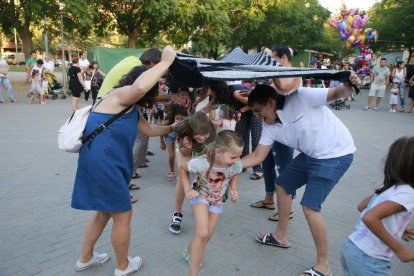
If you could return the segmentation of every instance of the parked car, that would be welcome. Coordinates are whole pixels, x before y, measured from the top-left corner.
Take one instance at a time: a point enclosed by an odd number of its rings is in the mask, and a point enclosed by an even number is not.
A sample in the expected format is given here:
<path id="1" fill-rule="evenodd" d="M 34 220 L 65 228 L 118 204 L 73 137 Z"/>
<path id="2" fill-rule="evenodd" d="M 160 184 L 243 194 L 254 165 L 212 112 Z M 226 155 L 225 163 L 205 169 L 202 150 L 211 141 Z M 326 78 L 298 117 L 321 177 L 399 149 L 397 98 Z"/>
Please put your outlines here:
<path id="1" fill-rule="evenodd" d="M 13 52 L 6 52 L 1 56 L 6 60 L 9 65 L 23 65 L 25 64 L 25 60 L 24 53 L 17 53 L 17 54 Z"/>

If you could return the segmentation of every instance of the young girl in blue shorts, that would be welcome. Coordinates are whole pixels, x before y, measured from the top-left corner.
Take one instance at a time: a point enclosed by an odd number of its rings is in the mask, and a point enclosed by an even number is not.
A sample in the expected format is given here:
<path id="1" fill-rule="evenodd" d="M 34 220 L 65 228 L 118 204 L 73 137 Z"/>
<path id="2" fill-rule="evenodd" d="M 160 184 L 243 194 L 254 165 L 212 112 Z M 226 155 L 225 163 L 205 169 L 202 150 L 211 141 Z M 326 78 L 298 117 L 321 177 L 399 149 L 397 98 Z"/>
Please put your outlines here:
<path id="1" fill-rule="evenodd" d="M 213 141 L 216 133 L 214 126 L 205 113 L 201 112 L 196 112 L 196 113 L 188 117 L 176 126 L 175 131 L 177 134 L 177 144 L 178 148 L 176 153 L 177 167 L 180 168 L 182 164 L 186 163 L 193 157 L 200 156 L 205 150 L 207 145 Z M 183 216 L 181 212 L 183 203 L 185 196 L 180 177 L 178 177 L 177 180 L 175 192 L 175 211 L 172 217 L 169 229 L 173 234 L 179 234 L 181 230 L 181 224 Z"/>
<path id="2" fill-rule="evenodd" d="M 350 235 L 342 247 L 341 252 L 341 262 L 345 276 L 374 275 L 392 275 L 390 260 L 395 253 L 402 262 L 407 262 L 414 261 L 414 251 L 398 241 L 402 238 L 407 241 L 414 239 L 414 227 L 407 227 L 413 217 L 414 207 L 414 137 L 403 137 L 395 141 L 391 146 L 384 167 L 384 178 L 383 185 L 372 195 L 366 198 L 359 204 L 358 209 L 362 214 L 354 232 Z"/>
<path id="3" fill-rule="evenodd" d="M 235 203 L 239 198 L 237 189 L 238 179 L 238 175 L 242 170 L 242 164 L 240 159 L 243 149 L 243 140 L 234 131 L 224 130 L 218 134 L 214 142 L 207 147 L 207 154 L 190 160 L 187 164 L 181 164 L 179 172 L 186 198 L 190 201 L 196 226 L 196 230 L 190 243 L 184 251 L 183 256 L 186 261 L 190 264 L 190 270 L 189 275 L 198 275 L 198 271 L 204 254 L 206 245 L 214 232 L 224 205 L 228 192 Z M 189 179 L 189 172 L 197 174 L 191 186 Z"/>
<path id="4" fill-rule="evenodd" d="M 160 136 L 160 148 L 163 150 L 167 149 L 169 157 L 168 162 L 170 171 L 167 176 L 167 181 L 174 181 L 176 177 L 175 170 L 175 143 L 177 135 L 176 132 L 172 132 L 164 136 Z M 168 106 L 168 112 L 167 119 L 164 125 L 169 125 L 176 124 L 184 120 L 188 115 L 186 107 L 178 104 L 172 104 Z"/>

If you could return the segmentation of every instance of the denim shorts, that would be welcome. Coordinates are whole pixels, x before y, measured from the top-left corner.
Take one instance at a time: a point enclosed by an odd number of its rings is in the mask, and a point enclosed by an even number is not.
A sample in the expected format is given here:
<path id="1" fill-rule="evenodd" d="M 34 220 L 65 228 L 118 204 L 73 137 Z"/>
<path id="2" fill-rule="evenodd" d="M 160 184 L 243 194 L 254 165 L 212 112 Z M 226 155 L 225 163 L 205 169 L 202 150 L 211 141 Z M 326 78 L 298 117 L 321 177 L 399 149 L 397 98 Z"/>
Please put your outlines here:
<path id="1" fill-rule="evenodd" d="M 282 187 L 289 194 L 293 195 L 297 189 L 306 184 L 306 188 L 301 201 L 302 205 L 317 211 L 321 211 L 321 206 L 332 189 L 350 166 L 353 160 L 353 154 L 349 154 L 341 157 L 326 159 L 319 159 L 313 158 L 301 153 L 292 160 L 286 167 L 276 180 L 276 185 Z"/>
<path id="2" fill-rule="evenodd" d="M 202 203 L 207 205 L 208 207 L 209 212 L 214 213 L 218 213 L 218 214 L 222 213 L 223 209 L 223 206 L 221 205 L 212 205 L 205 199 L 201 197 L 197 197 L 197 198 L 190 200 L 190 204 L 193 205 L 198 203 Z"/>
<path id="3" fill-rule="evenodd" d="M 164 139 L 166 144 L 174 143 L 176 140 L 176 135 L 172 133 L 170 133 L 166 135 L 165 134 Z"/>
<path id="4" fill-rule="evenodd" d="M 391 276 L 391 266 L 390 261 L 383 260 L 372 257 L 366 254 L 354 244 L 351 240 L 347 239 L 347 240 L 343 245 L 340 251 L 341 256 L 340 259 L 343 270 L 345 276 L 358 276 L 362 275 L 367 276 Z"/>

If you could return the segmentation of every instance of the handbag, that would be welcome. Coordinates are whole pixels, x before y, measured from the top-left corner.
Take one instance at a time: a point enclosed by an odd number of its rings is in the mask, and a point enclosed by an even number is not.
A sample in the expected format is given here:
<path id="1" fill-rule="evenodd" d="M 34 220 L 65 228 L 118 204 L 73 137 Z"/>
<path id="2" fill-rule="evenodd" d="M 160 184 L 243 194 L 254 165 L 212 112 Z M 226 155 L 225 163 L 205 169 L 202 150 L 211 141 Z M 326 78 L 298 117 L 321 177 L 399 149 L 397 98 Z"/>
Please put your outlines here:
<path id="1" fill-rule="evenodd" d="M 102 124 L 91 133 L 84 137 L 84 130 L 90 113 L 92 109 L 92 104 L 85 107 L 77 110 L 66 120 L 66 122 L 58 129 L 58 145 L 59 149 L 68 152 L 74 153 L 78 153 L 85 142 L 91 141 L 100 133 L 104 130 L 116 120 L 128 111 L 133 105 L 129 106 Z"/>

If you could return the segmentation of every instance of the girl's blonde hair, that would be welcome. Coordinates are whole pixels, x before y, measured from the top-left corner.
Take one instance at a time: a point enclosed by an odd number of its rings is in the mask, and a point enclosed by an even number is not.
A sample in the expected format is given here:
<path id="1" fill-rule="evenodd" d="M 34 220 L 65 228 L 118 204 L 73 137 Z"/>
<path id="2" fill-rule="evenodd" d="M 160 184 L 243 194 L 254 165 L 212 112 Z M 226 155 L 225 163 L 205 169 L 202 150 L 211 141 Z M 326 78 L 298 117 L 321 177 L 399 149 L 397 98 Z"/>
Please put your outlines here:
<path id="1" fill-rule="evenodd" d="M 208 178 L 214 163 L 215 159 L 215 150 L 218 149 L 223 152 L 226 152 L 230 150 L 233 146 L 242 147 L 244 146 L 243 140 L 236 132 L 229 130 L 223 130 L 217 134 L 217 136 L 214 142 L 210 144 L 207 148 L 207 155 L 206 153 L 207 160 L 209 164 L 209 167 L 206 173 L 206 177 Z"/>
<path id="2" fill-rule="evenodd" d="M 214 139 L 215 131 L 214 127 L 212 123 L 205 113 L 199 111 L 190 116 L 186 117 L 183 121 L 177 124 L 175 131 L 177 134 L 177 139 L 181 139 L 187 136 L 194 141 L 194 135 L 201 134 L 205 134 L 210 133 L 209 140 Z"/>

